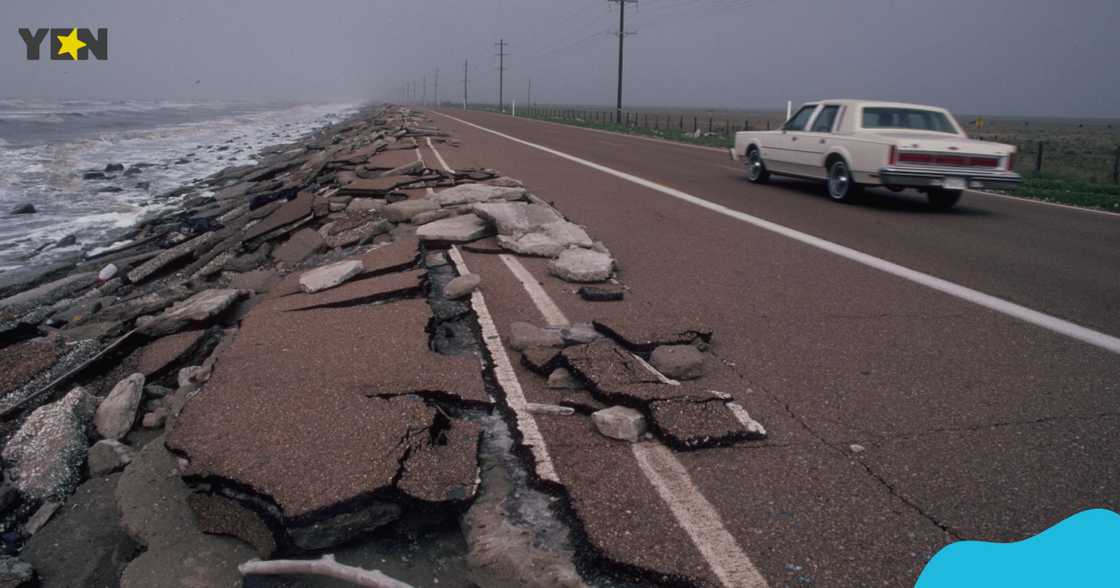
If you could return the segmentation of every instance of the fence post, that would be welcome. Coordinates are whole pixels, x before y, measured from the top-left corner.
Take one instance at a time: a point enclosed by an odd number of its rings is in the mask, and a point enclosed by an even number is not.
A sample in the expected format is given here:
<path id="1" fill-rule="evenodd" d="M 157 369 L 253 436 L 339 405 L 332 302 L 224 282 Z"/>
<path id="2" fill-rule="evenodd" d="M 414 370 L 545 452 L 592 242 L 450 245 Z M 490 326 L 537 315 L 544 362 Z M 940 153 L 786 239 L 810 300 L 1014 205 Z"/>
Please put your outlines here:
<path id="1" fill-rule="evenodd" d="M 1117 146 L 1115 154 L 1114 164 L 1113 171 L 1113 182 L 1120 185 L 1120 146 Z"/>
<path id="2" fill-rule="evenodd" d="M 1038 144 L 1038 148 L 1035 167 L 1035 173 L 1036 175 L 1040 174 L 1043 166 L 1044 148 L 1045 143 L 1039 139 Z"/>

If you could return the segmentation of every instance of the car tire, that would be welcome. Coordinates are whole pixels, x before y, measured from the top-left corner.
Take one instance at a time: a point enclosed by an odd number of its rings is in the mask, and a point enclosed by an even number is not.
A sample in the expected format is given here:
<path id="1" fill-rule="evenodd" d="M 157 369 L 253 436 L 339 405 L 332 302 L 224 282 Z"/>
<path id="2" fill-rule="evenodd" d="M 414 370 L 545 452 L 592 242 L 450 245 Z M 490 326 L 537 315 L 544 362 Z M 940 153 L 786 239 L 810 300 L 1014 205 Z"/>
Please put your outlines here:
<path id="1" fill-rule="evenodd" d="M 953 208 L 959 201 L 962 195 L 962 191 L 956 190 L 939 190 L 931 190 L 927 195 L 930 206 L 936 210 L 947 210 Z"/>
<path id="2" fill-rule="evenodd" d="M 766 167 L 758 149 L 756 148 L 750 148 L 747 153 L 748 180 L 752 183 L 759 184 L 765 184 L 769 182 L 770 178 L 770 174 Z"/>
<path id="3" fill-rule="evenodd" d="M 858 199 L 862 191 L 862 187 L 853 180 L 848 164 L 845 160 L 837 158 L 828 166 L 827 175 L 827 190 L 830 197 L 833 201 L 844 203 L 854 202 Z"/>

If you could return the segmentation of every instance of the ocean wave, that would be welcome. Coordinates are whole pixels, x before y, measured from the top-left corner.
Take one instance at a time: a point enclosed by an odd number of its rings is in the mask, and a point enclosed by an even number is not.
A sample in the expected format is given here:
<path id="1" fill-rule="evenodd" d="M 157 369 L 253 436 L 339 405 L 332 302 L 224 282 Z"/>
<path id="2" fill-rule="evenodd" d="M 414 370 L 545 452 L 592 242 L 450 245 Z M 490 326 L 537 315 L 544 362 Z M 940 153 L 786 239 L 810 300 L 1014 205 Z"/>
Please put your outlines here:
<path id="1" fill-rule="evenodd" d="M 96 123 L 97 116 L 85 118 L 85 135 L 74 135 L 75 125 L 49 125 L 62 131 L 43 141 L 48 125 L 25 141 L 0 145 L 0 211 L 28 201 L 41 211 L 23 218 L 0 217 L 0 266 L 45 261 L 62 251 L 48 246 L 73 233 L 85 249 L 113 238 L 113 234 L 140 221 L 144 217 L 177 205 L 176 200 L 156 197 L 229 166 L 255 163 L 258 150 L 269 145 L 293 142 L 317 128 L 339 120 L 357 109 L 355 104 L 319 104 L 267 109 L 267 105 L 250 105 L 233 111 L 219 110 L 201 120 L 178 121 L 141 113 L 127 120 L 143 125 L 137 128 Z M 83 172 L 104 170 L 109 163 L 126 165 L 146 164 L 138 174 L 100 179 L 83 180 Z M 107 105 L 121 113 L 126 108 L 146 108 L 152 104 L 120 101 Z M 0 110 L 29 112 L 28 104 L 0 100 Z M 88 109 L 92 104 L 53 104 L 56 111 Z"/>

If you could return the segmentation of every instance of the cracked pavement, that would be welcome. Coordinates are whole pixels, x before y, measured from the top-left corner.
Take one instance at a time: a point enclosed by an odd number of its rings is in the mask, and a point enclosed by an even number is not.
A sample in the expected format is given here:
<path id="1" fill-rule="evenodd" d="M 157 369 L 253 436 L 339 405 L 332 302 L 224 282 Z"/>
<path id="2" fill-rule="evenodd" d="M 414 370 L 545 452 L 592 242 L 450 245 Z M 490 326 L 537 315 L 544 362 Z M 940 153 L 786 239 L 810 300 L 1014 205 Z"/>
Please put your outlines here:
<path id="1" fill-rule="evenodd" d="M 1079 511 L 1095 507 L 1120 508 L 1120 468 L 1113 452 L 1120 433 L 1120 370 L 1115 355 L 758 229 L 435 113 L 431 119 L 462 142 L 457 148 L 439 147 L 450 167 L 499 167 L 607 244 L 618 261 L 620 280 L 627 286 L 624 303 L 588 302 L 548 274 L 545 260 L 520 260 L 572 322 L 591 320 L 632 333 L 665 333 L 683 324 L 712 326 L 711 352 L 727 369 L 707 386 L 730 393 L 771 433 L 767 441 L 676 453 L 693 481 L 770 585 L 910 585 L 936 550 L 957 539 L 1018 540 L 1030 537 Z M 1113 308 L 1120 292 L 1098 279 L 1120 263 L 1117 219 L 974 195 L 956 214 L 934 215 L 899 195 L 862 207 L 835 206 L 813 186 L 791 181 L 759 188 L 726 167 L 725 154 L 619 136 L 627 148 L 608 148 L 588 139 L 592 131 L 484 113 L 454 111 L 445 114 L 665 185 L 1110 333 L 1120 330 Z M 720 584 L 634 466 L 634 456 L 594 437 L 586 422 L 542 415 L 537 419 L 583 532 L 598 557 L 666 574 L 683 573 L 691 584 Z M 498 325 L 542 320 L 496 255 L 466 248 L 464 258 L 481 276 Z M 567 394 L 536 384 L 541 378 L 522 365 L 515 365 L 529 401 L 554 402 Z M 1047 229 L 1021 231 L 1023 223 Z"/>

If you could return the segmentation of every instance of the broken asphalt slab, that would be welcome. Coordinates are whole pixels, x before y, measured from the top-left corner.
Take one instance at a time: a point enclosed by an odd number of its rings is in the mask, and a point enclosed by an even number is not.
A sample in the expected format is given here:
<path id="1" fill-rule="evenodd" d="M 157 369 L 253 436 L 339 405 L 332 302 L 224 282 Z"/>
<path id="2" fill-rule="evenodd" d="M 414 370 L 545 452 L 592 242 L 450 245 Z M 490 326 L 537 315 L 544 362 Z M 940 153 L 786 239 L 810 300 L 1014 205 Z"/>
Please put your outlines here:
<path id="1" fill-rule="evenodd" d="M 184 408 L 168 445 L 190 460 L 188 478 L 232 489 L 251 489 L 259 513 L 277 533 L 277 544 L 318 545 L 331 544 L 399 517 L 400 504 L 440 497 L 447 503 L 465 499 L 462 471 L 475 465 L 475 449 L 454 434 L 434 443 L 441 458 L 426 466 L 407 464 L 414 443 L 429 435 L 445 435 L 469 424 L 453 420 L 437 426 L 442 416 L 413 393 L 487 406 L 489 398 L 482 384 L 480 359 L 476 356 L 448 357 L 430 352 L 425 329 L 432 315 L 425 300 L 417 299 L 378 305 L 279 313 L 264 306 L 252 310 L 204 389 Z"/>

